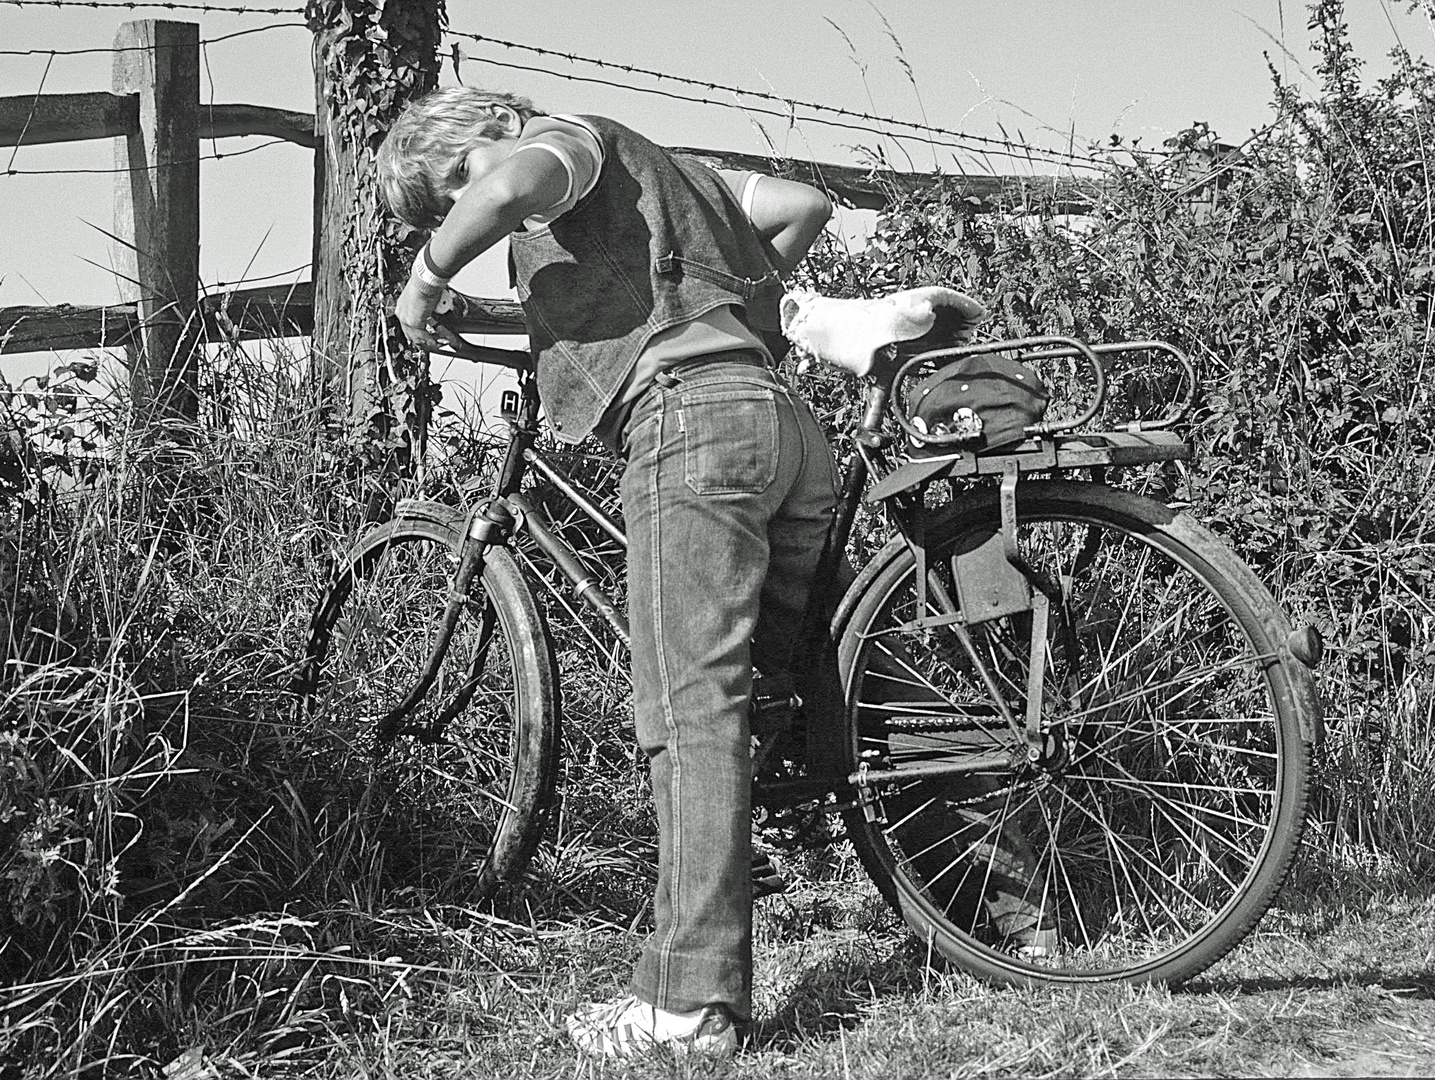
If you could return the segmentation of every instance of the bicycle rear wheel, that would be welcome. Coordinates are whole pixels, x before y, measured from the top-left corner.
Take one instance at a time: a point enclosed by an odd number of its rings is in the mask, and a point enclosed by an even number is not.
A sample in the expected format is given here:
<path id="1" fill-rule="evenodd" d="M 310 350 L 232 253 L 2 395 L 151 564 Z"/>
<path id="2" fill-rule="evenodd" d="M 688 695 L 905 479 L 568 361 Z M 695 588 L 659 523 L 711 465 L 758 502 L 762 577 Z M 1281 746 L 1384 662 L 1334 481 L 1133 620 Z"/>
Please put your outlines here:
<path id="1" fill-rule="evenodd" d="M 1310 744 L 1301 734 L 1302 711 L 1316 701 L 1309 673 L 1284 649 L 1289 627 L 1265 588 L 1227 548 L 1194 521 L 1150 500 L 1092 483 L 1024 481 L 1017 490 L 1018 548 L 1055 594 L 1045 639 L 1041 749 L 1031 761 L 1024 732 L 1002 716 L 998 695 L 1019 728 L 1025 727 L 1033 618 L 1031 611 L 966 626 L 987 678 L 951 626 L 920 625 L 913 556 L 901 542 L 889 545 L 859 580 L 839 650 L 847 693 L 844 771 L 858 778 L 859 808 L 846 814 L 847 829 L 867 870 L 911 927 L 950 961 L 985 978 L 1004 982 L 1181 981 L 1207 968 L 1237 944 L 1271 904 L 1298 846 L 1306 802 Z M 967 496 L 929 521 L 927 615 L 949 614 L 957 591 L 952 560 L 1001 529 L 996 493 Z"/>
<path id="2" fill-rule="evenodd" d="M 384 882 L 459 902 L 476 903 L 489 897 L 499 883 L 520 875 L 539 842 L 554 795 L 560 716 L 556 671 L 547 627 L 515 560 L 505 548 L 491 549 L 455 632 L 438 677 L 401 734 L 384 746 L 376 745 L 375 723 L 417 682 L 444 606 L 461 544 L 461 529 L 444 521 L 415 516 L 395 520 L 369 532 L 347 556 L 315 613 L 303 667 L 303 711 L 331 760 L 323 764 L 353 799 L 352 826 L 360 830 L 345 841 L 369 851 Z"/>

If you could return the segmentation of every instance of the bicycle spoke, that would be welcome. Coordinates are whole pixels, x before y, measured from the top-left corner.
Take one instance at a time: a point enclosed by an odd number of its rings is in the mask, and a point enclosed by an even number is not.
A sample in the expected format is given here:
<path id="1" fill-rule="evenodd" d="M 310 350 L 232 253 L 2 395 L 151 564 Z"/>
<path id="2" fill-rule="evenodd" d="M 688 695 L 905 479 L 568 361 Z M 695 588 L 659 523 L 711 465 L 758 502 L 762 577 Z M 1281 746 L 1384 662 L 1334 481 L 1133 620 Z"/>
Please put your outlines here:
<path id="1" fill-rule="evenodd" d="M 1117 859 L 1114 846 L 1107 842 L 1106 849 L 1106 861 L 1108 866 L 1120 868 L 1120 878 L 1126 882 L 1131 897 L 1138 897 L 1140 892 L 1124 859 Z M 1159 936 L 1144 905 L 1138 902 L 1132 905 L 1145 927 L 1149 939 L 1154 940 Z M 1103 836 L 1108 836 L 1114 832 L 1114 825 L 1107 819 L 1105 806 L 1098 804 L 1100 812 L 1100 826 Z M 1115 891 L 1114 898 L 1118 906 L 1117 914 L 1120 920 L 1124 922 L 1126 918 L 1126 905 L 1120 891 Z M 1111 876 L 1116 879 L 1114 872 Z"/>
<path id="2" fill-rule="evenodd" d="M 1071 879 L 1066 863 L 1066 857 L 1054 839 L 1062 835 L 1061 823 L 1064 818 L 1064 807 L 1058 808 L 1056 822 L 1052 821 L 1047 807 L 1043 804 L 1040 810 L 1047 826 L 1048 844 L 1054 869 L 1059 871 L 1061 880 L 1065 882 L 1067 893 L 1072 899 L 1072 911 L 1088 950 L 1094 950 L 1095 946 L 1090 929 L 1087 924 L 1086 915 L 1078 899 L 1079 895 Z"/>
<path id="3" fill-rule="evenodd" d="M 1096 702 L 1085 708 L 1068 713 L 1063 712 L 1061 719 L 1067 723 L 1083 720 L 1087 717 L 1101 716 L 1119 707 L 1140 701 L 1154 692 L 1169 689 L 1184 681 L 1196 680 L 1199 685 L 1207 685 L 1215 676 L 1230 672 L 1229 664 L 1218 667 L 1196 667 L 1184 670 L 1180 680 L 1173 678 L 1140 686 L 1117 697 Z M 1199 717 L 1202 722 L 1226 724 L 1237 724 L 1258 722 L 1263 718 L 1243 715 L 1234 717 Z M 1171 705 L 1186 694 L 1171 696 L 1161 703 L 1162 708 Z M 1091 726 L 1101 726 L 1103 720 L 1092 721 Z M 1137 721 L 1144 721 L 1148 717 L 1140 717 Z"/>
<path id="4" fill-rule="evenodd" d="M 1151 871 L 1161 876 L 1180 891 L 1194 907 L 1205 910 L 1205 904 L 1177 882 L 1173 882 L 1161 867 L 1128 841 L 1124 841 L 1120 833 L 1113 829 L 1105 831 L 1104 835 L 1108 842 L 1125 847 L 1129 854 Z M 1069 807 L 1098 823 L 1098 819 L 1086 807 L 1082 805 L 1063 789 L 1055 788 L 1059 795 Z M 1164 900 L 1158 894 L 1158 900 L 1174 922 L 1179 922 L 1178 918 L 1166 905 Z"/>
<path id="5" fill-rule="evenodd" d="M 1200 858 L 1211 871 L 1218 875 L 1233 892 L 1238 888 L 1238 882 L 1229 877 L 1226 873 L 1207 852 L 1205 845 L 1195 843 L 1195 837 L 1185 835 L 1187 850 L 1193 850 L 1200 853 Z M 1228 846 L 1236 855 L 1241 856 L 1248 865 L 1253 857 L 1252 853 L 1241 847 L 1186 811 L 1185 816 L 1190 817 L 1191 823 L 1211 836 L 1215 840 Z M 1177 805 L 1164 800 L 1155 804 L 1153 808 L 1160 813 L 1178 834 L 1185 834 L 1182 828 L 1170 815 L 1166 807 L 1170 806 L 1180 809 Z"/>
<path id="6" fill-rule="evenodd" d="M 380 536 L 346 567 L 328 599 L 329 627 L 318 626 L 311 649 L 323 657 L 308 714 L 331 744 L 336 792 L 363 810 L 364 844 L 382 844 L 389 856 L 375 865 L 411 886 L 456 892 L 471 901 L 496 884 L 494 853 L 501 831 L 511 827 L 535 835 L 534 793 L 543 791 L 542 783 L 512 787 L 520 762 L 516 731 L 521 707 L 514 640 L 515 608 L 528 594 L 515 564 L 503 553 L 493 553 L 481 584 L 476 581 L 439 666 L 433 686 L 378 755 L 373 755 L 374 726 L 415 684 L 426 663 L 448 595 L 457 539 L 442 527 L 419 523 Z M 544 707 L 542 685 L 531 680 L 524 684 L 531 703 Z M 489 573 L 499 574 L 506 594 L 496 599 L 488 588 Z M 533 770 L 546 768 L 547 758 L 530 758 Z M 527 625 L 536 625 L 536 609 L 528 608 Z"/>
<path id="7" fill-rule="evenodd" d="M 1101 782 L 1116 789 L 1138 792 L 1148 796 L 1153 807 L 1167 806 L 1181 811 L 1181 803 L 1151 792 L 1152 783 L 1131 778 L 1126 782 L 1103 776 Z M 1266 822 L 1253 819 L 1243 818 L 1202 805 L 1201 810 L 1209 816 L 1248 830 L 1264 830 L 1267 826 Z M 1231 846 L 1241 853 L 1248 854 L 1244 849 L 1236 847 L 1230 839 L 1217 832 L 1210 826 L 1191 815 L 1193 822 L 1209 832 L 1214 837 Z M 1206 790 L 1220 790 L 1223 794 L 1232 792 L 1237 789 L 1219 789 L 1210 788 Z M 1272 797 L 1274 792 L 1259 792 L 1264 797 Z"/>

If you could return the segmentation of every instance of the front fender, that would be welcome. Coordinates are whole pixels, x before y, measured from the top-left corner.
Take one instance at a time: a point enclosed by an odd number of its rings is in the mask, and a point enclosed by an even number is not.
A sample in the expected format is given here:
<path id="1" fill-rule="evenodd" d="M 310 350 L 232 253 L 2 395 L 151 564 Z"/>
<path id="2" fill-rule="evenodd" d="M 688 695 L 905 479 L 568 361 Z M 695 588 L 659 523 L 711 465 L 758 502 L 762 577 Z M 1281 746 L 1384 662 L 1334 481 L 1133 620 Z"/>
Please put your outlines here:
<path id="1" fill-rule="evenodd" d="M 403 499 L 398 502 L 395 508 L 395 519 L 416 518 L 449 528 L 458 529 L 462 534 L 462 527 L 469 514 L 466 510 L 433 500 L 415 499 Z"/>

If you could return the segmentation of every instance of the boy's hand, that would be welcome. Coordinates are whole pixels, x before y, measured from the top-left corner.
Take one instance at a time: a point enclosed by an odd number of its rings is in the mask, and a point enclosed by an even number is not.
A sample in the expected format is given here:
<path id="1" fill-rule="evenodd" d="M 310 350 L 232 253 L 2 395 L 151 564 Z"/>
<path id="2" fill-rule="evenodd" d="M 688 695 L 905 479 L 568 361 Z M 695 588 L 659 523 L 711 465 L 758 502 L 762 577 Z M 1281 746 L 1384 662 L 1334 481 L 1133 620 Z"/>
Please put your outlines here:
<path id="1" fill-rule="evenodd" d="M 429 350 L 441 347 L 441 341 L 429 327 L 430 320 L 443 294 L 443 289 L 431 286 L 411 276 L 399 298 L 395 308 L 395 315 L 407 340 L 412 344 Z"/>

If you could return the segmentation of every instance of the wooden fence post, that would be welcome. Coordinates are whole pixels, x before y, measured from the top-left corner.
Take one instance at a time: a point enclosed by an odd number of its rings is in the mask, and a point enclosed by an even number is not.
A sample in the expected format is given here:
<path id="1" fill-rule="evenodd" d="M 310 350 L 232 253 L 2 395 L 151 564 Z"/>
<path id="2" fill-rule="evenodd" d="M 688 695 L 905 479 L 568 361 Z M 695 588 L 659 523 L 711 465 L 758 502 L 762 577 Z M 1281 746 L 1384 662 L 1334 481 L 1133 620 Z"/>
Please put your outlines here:
<path id="1" fill-rule="evenodd" d="M 116 94 L 139 94 L 139 131 L 116 139 L 115 265 L 123 301 L 136 301 L 140 339 L 128 347 L 133 408 L 138 419 L 193 418 L 197 415 L 197 375 L 194 362 L 199 333 L 197 309 L 199 229 L 199 143 L 198 139 L 199 39 L 197 24 L 157 20 L 139 20 L 122 24 L 116 36 L 112 88 Z"/>

